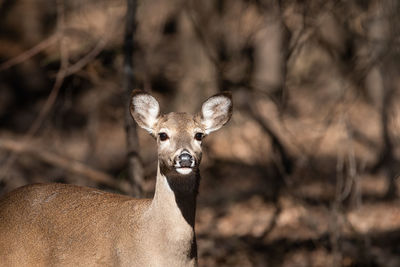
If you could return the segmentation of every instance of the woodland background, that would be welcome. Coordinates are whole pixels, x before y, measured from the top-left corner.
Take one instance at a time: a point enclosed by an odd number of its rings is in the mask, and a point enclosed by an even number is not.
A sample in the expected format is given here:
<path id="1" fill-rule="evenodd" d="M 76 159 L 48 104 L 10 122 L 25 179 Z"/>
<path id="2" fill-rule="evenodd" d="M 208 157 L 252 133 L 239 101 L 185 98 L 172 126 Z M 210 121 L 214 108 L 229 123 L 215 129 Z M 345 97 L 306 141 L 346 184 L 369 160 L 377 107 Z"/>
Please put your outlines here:
<path id="1" fill-rule="evenodd" d="M 127 111 L 128 93 L 135 87 L 150 91 L 160 100 L 163 111 L 197 111 L 205 98 L 219 91 L 231 90 L 234 100 L 234 115 L 228 125 L 205 140 L 196 228 L 198 240 L 200 266 L 400 266 L 400 202 L 399 198 L 400 150 L 400 2 L 396 0 L 312 1 L 288 0 L 205 0 L 201 1 L 165 0 L 0 0 L 0 195 L 26 183 L 47 182 L 75 183 L 138 196 L 153 196 L 156 168 L 156 144 L 146 132 L 136 128 Z"/>

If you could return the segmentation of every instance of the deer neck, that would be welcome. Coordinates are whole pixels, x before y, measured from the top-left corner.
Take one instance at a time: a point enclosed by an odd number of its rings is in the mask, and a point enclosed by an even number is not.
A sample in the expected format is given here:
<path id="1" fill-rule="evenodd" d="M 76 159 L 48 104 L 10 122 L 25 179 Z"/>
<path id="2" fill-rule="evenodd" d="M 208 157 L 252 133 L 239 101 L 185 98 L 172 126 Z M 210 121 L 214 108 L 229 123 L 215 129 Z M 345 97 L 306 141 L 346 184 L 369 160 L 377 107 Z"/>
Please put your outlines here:
<path id="1" fill-rule="evenodd" d="M 164 219 L 164 223 L 172 222 L 174 227 L 178 227 L 177 222 L 188 225 L 194 229 L 196 206 L 196 201 L 200 176 L 199 172 L 193 172 L 188 175 L 181 175 L 175 172 L 166 170 L 158 163 L 157 177 L 154 197 L 152 203 L 152 208 L 157 210 L 158 214 L 162 215 Z"/>
<path id="2" fill-rule="evenodd" d="M 198 172 L 191 175 L 181 176 L 177 176 L 177 174 L 163 172 L 159 165 L 158 167 L 155 193 L 154 197 L 147 213 L 148 217 L 148 224 L 150 231 L 154 237 L 155 243 L 157 243 L 160 251 L 166 255 L 176 255 L 184 262 L 191 262 L 197 258 L 197 249 L 194 229 L 196 206 L 196 200 L 200 176 Z M 188 266 L 191 264 L 183 264 L 183 266 Z M 169 244 L 165 247 L 161 244 Z"/>

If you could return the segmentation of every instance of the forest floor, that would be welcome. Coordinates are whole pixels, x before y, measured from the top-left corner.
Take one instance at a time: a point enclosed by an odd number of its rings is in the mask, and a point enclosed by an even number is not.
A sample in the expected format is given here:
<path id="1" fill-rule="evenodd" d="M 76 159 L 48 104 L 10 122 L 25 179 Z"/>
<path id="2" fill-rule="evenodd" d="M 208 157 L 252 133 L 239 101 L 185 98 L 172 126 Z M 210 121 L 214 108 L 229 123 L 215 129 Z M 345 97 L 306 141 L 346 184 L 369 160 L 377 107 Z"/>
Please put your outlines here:
<path id="1" fill-rule="evenodd" d="M 258 175 L 248 167 L 247 171 L 245 167 L 235 164 L 230 164 L 216 176 L 203 175 L 202 186 L 200 193 L 196 227 L 198 239 L 199 257 L 199 266 L 292 266 L 296 267 L 305 266 L 400 266 L 400 199 L 386 200 L 382 198 L 385 188 L 385 177 L 361 177 L 361 186 L 366 193 L 356 207 L 345 205 L 338 207 L 332 202 L 328 201 L 332 194 L 333 185 L 325 181 L 311 181 L 292 189 L 283 189 L 275 202 L 267 194 L 274 186 L 267 176 Z"/>

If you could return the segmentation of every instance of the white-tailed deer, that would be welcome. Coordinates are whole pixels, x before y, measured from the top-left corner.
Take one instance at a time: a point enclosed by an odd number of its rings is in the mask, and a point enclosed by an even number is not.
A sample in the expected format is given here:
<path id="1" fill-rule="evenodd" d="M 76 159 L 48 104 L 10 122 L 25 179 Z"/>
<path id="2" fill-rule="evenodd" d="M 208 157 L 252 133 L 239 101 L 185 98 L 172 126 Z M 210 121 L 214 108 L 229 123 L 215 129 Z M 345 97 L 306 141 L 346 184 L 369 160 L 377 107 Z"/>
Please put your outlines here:
<path id="1" fill-rule="evenodd" d="M 200 112 L 194 116 L 184 113 L 170 113 L 161 116 L 158 101 L 146 92 L 135 90 L 132 94 L 130 111 L 137 124 L 145 129 L 158 141 L 158 167 L 155 193 L 153 199 L 136 199 L 126 196 L 108 193 L 96 189 L 62 184 L 35 184 L 22 187 L 4 196 L 0 201 L 0 266 L 7 266 L 166 266 L 197 266 L 197 249 L 194 229 L 197 192 L 200 178 L 199 169 L 201 158 L 201 144 L 203 137 L 223 126 L 230 119 L 232 111 L 232 101 L 229 93 L 217 94 L 204 102 Z"/>

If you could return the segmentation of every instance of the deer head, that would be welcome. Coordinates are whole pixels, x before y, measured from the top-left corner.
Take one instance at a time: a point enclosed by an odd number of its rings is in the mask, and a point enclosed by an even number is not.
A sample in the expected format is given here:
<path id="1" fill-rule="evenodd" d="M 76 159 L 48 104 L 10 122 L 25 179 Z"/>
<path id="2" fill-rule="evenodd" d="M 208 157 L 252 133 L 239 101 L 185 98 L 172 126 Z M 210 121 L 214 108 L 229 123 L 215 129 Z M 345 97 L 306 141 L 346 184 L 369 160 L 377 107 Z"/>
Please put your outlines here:
<path id="1" fill-rule="evenodd" d="M 232 105 L 231 94 L 227 92 L 220 93 L 211 97 L 204 102 L 199 112 L 193 115 L 185 113 L 180 113 L 174 112 L 166 114 L 161 114 L 159 104 L 155 98 L 146 92 L 138 90 L 133 90 L 130 108 L 131 114 L 140 127 L 144 128 L 157 140 L 158 146 L 158 154 L 159 166 L 161 173 L 167 176 L 183 176 L 197 173 L 201 159 L 202 151 L 201 147 L 203 138 L 212 132 L 220 129 L 223 125 L 229 121 L 232 113 Z"/>

